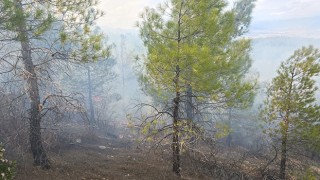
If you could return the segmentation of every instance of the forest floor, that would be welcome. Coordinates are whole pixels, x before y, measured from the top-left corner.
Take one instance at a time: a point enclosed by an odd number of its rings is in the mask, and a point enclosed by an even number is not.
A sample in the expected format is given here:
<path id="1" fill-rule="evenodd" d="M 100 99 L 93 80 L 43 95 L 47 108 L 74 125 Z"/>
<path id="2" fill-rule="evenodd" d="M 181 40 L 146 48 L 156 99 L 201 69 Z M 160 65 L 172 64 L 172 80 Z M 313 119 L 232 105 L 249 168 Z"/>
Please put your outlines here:
<path id="1" fill-rule="evenodd" d="M 71 180 L 87 180 L 91 179 L 112 180 L 120 180 L 125 179 L 136 180 L 171 179 L 175 179 L 179 178 L 171 173 L 170 159 L 164 159 L 160 156 L 156 156 L 153 152 L 142 151 L 141 149 L 132 147 L 132 142 L 124 140 L 118 141 L 111 139 L 100 139 L 98 143 L 90 144 L 81 143 L 71 144 L 66 144 L 62 147 L 48 153 L 52 167 L 48 170 L 43 170 L 39 167 L 32 166 L 32 158 L 30 154 L 26 155 L 24 163 L 18 163 L 17 171 L 17 175 L 15 179 L 20 180 Z M 100 149 L 99 146 L 105 146 L 107 149 Z M 190 178 L 195 180 L 196 177 Z"/>
<path id="2" fill-rule="evenodd" d="M 257 167 L 263 167 L 266 161 L 254 155 L 248 156 L 241 160 L 244 156 L 239 156 L 238 161 L 228 162 L 228 168 L 225 160 L 232 156 L 237 156 L 237 154 L 245 154 L 243 149 L 233 149 L 232 152 L 227 149 L 223 149 L 216 160 L 214 164 L 210 164 L 201 158 L 197 161 L 190 161 L 182 160 L 182 176 L 178 177 L 173 174 L 171 170 L 171 156 L 170 149 L 159 152 L 155 151 L 149 151 L 144 148 L 139 148 L 134 142 L 127 140 L 101 138 L 93 143 L 83 143 L 65 144 L 48 152 L 52 166 L 50 170 L 42 170 L 41 168 L 32 166 L 32 158 L 30 154 L 27 154 L 22 164 L 18 162 L 16 179 L 21 180 L 85 180 L 93 179 L 108 180 L 151 180 L 164 179 L 169 180 L 182 179 L 186 180 L 195 179 L 262 179 L 261 175 L 255 173 L 259 170 Z M 318 166 L 312 166 L 320 175 L 320 165 Z M 218 173 L 224 173 L 228 176 L 213 176 Z M 105 149 L 98 148 L 105 145 Z M 211 173 L 216 170 L 220 172 Z"/>

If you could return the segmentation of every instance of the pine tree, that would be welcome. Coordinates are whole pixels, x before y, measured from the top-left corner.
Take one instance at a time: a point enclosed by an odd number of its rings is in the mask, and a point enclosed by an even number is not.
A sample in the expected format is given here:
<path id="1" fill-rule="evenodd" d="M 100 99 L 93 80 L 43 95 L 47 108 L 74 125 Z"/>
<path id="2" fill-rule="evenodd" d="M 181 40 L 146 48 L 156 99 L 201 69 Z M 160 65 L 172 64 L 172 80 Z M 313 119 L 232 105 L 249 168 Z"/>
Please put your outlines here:
<path id="1" fill-rule="evenodd" d="M 310 128 L 317 128 L 312 124 L 317 121 L 320 114 L 320 106 L 316 102 L 315 93 L 318 89 L 315 84 L 314 77 L 318 76 L 320 72 L 320 66 L 319 62 L 320 58 L 320 54 L 319 50 L 311 47 L 304 47 L 295 51 L 293 55 L 289 59 L 282 63 L 277 73 L 278 75 L 273 79 L 271 84 L 268 88 L 267 94 L 268 96 L 262 114 L 270 125 L 270 127 L 275 127 L 274 129 L 270 129 L 270 134 L 274 137 L 280 136 L 281 142 L 281 152 L 280 175 L 281 180 L 286 178 L 286 164 L 288 153 L 288 144 L 296 141 L 293 139 L 299 139 L 303 138 L 302 134 L 311 133 Z"/>
<path id="2" fill-rule="evenodd" d="M 142 22 L 139 23 L 141 37 L 147 49 L 147 55 L 144 65 L 146 70 L 141 79 L 145 83 L 152 94 L 165 95 L 164 97 L 160 97 L 161 101 L 166 102 L 167 106 L 166 112 L 172 117 L 172 125 L 167 127 L 172 127 L 173 172 L 180 176 L 180 155 L 182 140 L 182 133 L 187 131 L 191 132 L 193 128 L 198 129 L 193 121 L 194 116 L 191 111 L 201 111 L 209 108 L 220 107 L 245 107 L 251 103 L 254 95 L 255 81 L 246 81 L 246 76 L 251 64 L 251 60 L 249 56 L 250 46 L 250 40 L 238 36 L 245 32 L 238 26 L 242 26 L 241 19 L 236 19 L 237 13 L 241 14 L 242 12 L 234 10 L 225 10 L 227 3 L 222 0 L 173 0 L 160 6 L 158 10 L 147 8 L 142 17 Z M 242 19 L 250 21 L 247 17 Z M 251 5 L 252 1 L 245 5 Z M 194 102 L 198 102 L 197 106 Z"/>

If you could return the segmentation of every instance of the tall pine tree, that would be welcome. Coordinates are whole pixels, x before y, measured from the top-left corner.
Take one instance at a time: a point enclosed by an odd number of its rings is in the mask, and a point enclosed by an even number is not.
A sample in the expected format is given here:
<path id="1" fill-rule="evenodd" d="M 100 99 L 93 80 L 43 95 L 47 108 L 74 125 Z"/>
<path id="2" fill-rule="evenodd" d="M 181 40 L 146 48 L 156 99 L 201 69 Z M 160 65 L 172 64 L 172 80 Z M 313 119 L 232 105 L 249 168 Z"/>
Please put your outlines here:
<path id="1" fill-rule="evenodd" d="M 286 174 L 286 165 L 288 154 L 288 149 L 287 147 L 297 140 L 302 138 L 309 139 L 313 135 L 311 129 L 317 130 L 314 124 L 320 116 L 320 106 L 316 102 L 315 93 L 318 89 L 315 83 L 314 77 L 318 76 L 320 72 L 320 54 L 319 50 L 311 47 L 304 47 L 295 51 L 293 55 L 289 59 L 282 63 L 278 71 L 277 75 L 273 80 L 267 92 L 268 97 L 265 103 L 265 107 L 262 111 L 262 114 L 270 125 L 270 127 L 276 127 L 270 129 L 270 135 L 276 138 L 279 137 L 281 142 L 280 178 L 285 180 Z"/>
<path id="2" fill-rule="evenodd" d="M 250 46 L 250 40 L 240 37 L 246 30 L 250 21 L 250 15 L 251 11 L 242 11 L 236 6 L 231 10 L 226 10 L 227 3 L 223 0 L 172 0 L 155 9 L 147 8 L 142 16 L 142 20 L 139 24 L 141 37 L 147 50 L 147 56 L 144 63 L 145 72 L 142 76 L 143 81 L 151 91 L 153 95 L 166 95 L 160 99 L 167 104 L 165 110 L 172 120 L 171 129 L 169 134 L 172 138 L 173 166 L 173 172 L 180 176 L 180 155 L 183 132 L 192 132 L 194 128 L 199 129 L 196 124 L 193 112 L 200 113 L 209 107 L 245 107 L 251 103 L 254 95 L 255 81 L 247 81 L 246 76 L 251 65 L 251 60 L 249 56 Z M 245 8 L 252 9 L 252 1 L 240 1 Z"/>

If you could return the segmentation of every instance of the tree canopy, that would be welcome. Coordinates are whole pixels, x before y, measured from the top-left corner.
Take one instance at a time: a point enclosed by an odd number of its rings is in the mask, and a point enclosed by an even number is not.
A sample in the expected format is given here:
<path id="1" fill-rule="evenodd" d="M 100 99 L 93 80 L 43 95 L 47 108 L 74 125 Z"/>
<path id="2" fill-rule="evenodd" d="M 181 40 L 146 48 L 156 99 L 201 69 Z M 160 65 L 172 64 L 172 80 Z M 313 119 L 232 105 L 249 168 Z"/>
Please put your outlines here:
<path id="1" fill-rule="evenodd" d="M 250 81 L 246 81 L 245 77 L 251 65 L 251 60 L 249 56 L 250 48 L 250 40 L 243 38 L 233 38 L 238 33 L 235 29 L 235 15 L 234 11 L 223 11 L 226 5 L 225 1 L 173 1 L 162 5 L 158 11 L 154 9 L 147 9 L 140 24 L 141 36 L 148 50 L 148 54 L 145 62 L 146 72 L 146 80 L 154 87 L 160 91 L 167 91 L 174 92 L 177 88 L 173 85 L 172 81 L 176 75 L 176 67 L 179 66 L 179 73 L 180 79 L 178 86 L 182 93 L 186 87 L 186 84 L 190 84 L 198 96 L 216 102 L 227 102 L 234 104 L 242 102 L 250 102 L 252 99 L 252 90 L 254 86 L 254 82 Z"/>

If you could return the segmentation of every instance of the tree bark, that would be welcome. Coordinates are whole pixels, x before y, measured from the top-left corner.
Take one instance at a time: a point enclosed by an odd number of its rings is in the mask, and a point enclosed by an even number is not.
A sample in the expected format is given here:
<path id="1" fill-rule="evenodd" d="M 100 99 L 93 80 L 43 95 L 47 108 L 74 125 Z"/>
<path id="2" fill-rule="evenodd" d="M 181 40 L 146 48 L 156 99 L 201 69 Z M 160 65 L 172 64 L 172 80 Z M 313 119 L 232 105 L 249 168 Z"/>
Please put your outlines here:
<path id="1" fill-rule="evenodd" d="M 176 91 L 176 96 L 173 101 L 174 105 L 173 114 L 173 139 L 172 143 L 173 159 L 173 171 L 176 175 L 181 176 L 180 173 L 180 155 L 179 136 L 179 126 L 178 122 L 179 118 L 179 111 L 180 99 L 179 82 L 178 84 L 179 76 L 179 70 L 180 72 L 179 66 L 177 66 L 176 71 L 176 77 L 174 81 L 175 81 Z"/>
<path id="2" fill-rule="evenodd" d="M 187 120 L 190 121 L 191 126 L 193 122 L 193 109 L 192 94 L 192 88 L 190 84 L 188 84 L 187 86 L 186 99 L 187 97 L 186 104 L 186 110 Z"/>
<path id="3" fill-rule="evenodd" d="M 22 51 L 22 58 L 24 66 L 25 72 L 25 78 L 27 82 L 27 93 L 29 97 L 30 103 L 30 115 L 29 120 L 30 126 L 30 130 L 29 134 L 31 149 L 33 156 L 34 161 L 34 165 L 39 166 L 46 169 L 50 168 L 50 164 L 46 154 L 43 147 L 41 137 L 41 110 L 42 106 L 40 102 L 40 98 L 38 82 L 37 75 L 35 71 L 35 67 L 32 60 L 32 55 L 30 41 L 28 37 L 25 21 L 21 21 L 24 22 L 20 24 L 19 29 L 20 40 Z M 22 10 L 22 6 L 21 1 L 17 1 L 17 7 Z"/>
<path id="4" fill-rule="evenodd" d="M 286 168 L 287 152 L 287 147 L 288 131 L 288 123 L 286 120 L 285 125 L 285 126 L 282 133 L 282 137 L 281 150 L 281 154 L 280 171 L 280 179 L 285 180 L 286 178 L 286 172 L 285 174 Z"/>
<path id="5" fill-rule="evenodd" d="M 178 57 L 176 61 L 176 65 L 175 76 L 173 80 L 175 85 L 175 97 L 173 100 L 174 105 L 173 112 L 173 139 L 172 143 L 173 157 L 173 171 L 176 175 L 181 176 L 180 171 L 180 151 L 179 132 L 180 132 L 179 125 L 179 111 L 181 98 L 180 95 L 180 88 L 179 84 L 180 78 L 180 68 L 179 63 L 180 57 L 180 52 L 181 32 L 181 18 L 182 14 L 181 12 L 183 4 L 182 0 L 181 4 L 178 21 L 178 30 L 177 34 L 178 40 L 177 38 L 178 48 Z"/>
<path id="6" fill-rule="evenodd" d="M 281 128 L 282 139 L 281 144 L 281 153 L 280 172 L 280 179 L 285 180 L 286 178 L 286 167 L 287 153 L 287 149 L 288 133 L 290 116 L 291 102 L 291 95 L 293 86 L 294 78 L 294 69 L 293 72 L 291 74 L 291 80 L 288 92 L 288 97 L 287 108 L 285 113 L 285 117 L 283 119 L 283 124 L 284 122 L 283 128 Z"/>
<path id="7" fill-rule="evenodd" d="M 32 60 L 31 53 L 31 49 L 30 44 L 28 40 L 23 40 L 25 41 L 21 41 L 22 53 L 22 57 L 24 65 L 26 71 L 27 87 L 28 94 L 30 102 L 30 115 L 29 119 L 30 123 L 30 137 L 31 150 L 33 155 L 34 161 L 34 165 L 39 166 L 39 165 L 44 168 L 48 168 L 50 167 L 48 159 L 43 147 L 41 137 L 41 107 L 39 90 L 38 86 L 37 77 Z"/>

